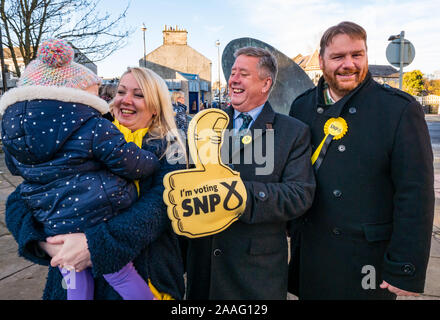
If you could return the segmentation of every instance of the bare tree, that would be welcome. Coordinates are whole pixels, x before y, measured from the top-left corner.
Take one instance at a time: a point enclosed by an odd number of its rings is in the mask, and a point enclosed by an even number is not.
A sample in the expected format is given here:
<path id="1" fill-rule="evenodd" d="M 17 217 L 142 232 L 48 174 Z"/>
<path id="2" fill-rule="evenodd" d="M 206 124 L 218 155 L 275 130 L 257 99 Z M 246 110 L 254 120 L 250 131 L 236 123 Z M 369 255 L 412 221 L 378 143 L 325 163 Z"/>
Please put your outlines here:
<path id="1" fill-rule="evenodd" d="M 20 54 L 23 58 L 25 66 L 34 59 L 39 45 L 41 41 L 52 37 L 65 39 L 84 54 L 92 61 L 99 61 L 110 55 L 116 50 L 124 46 L 129 35 L 134 30 L 128 30 L 123 24 L 130 2 L 120 14 L 114 16 L 107 12 L 102 12 L 99 8 L 100 0 L 0 0 L 0 22 L 4 31 L 2 40 L 5 47 L 9 48 L 14 65 L 16 74 L 20 77 L 20 71 L 17 59 L 17 53 L 13 48 L 18 48 Z"/>

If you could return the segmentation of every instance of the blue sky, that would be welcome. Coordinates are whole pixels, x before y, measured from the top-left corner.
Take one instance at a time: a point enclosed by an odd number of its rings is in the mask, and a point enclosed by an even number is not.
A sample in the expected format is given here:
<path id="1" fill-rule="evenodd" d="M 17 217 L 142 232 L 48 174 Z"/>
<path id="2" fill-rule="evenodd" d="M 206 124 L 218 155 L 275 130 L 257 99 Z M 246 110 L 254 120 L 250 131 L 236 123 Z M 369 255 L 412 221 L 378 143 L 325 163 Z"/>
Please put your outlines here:
<path id="1" fill-rule="evenodd" d="M 98 63 L 98 74 L 106 78 L 119 76 L 129 66 L 138 65 L 138 60 L 143 56 L 143 41 L 141 27 L 143 22 L 147 26 L 146 37 L 147 54 L 162 45 L 162 31 L 165 25 L 185 28 L 188 32 L 188 45 L 195 49 L 212 61 L 212 80 L 217 81 L 217 48 L 214 44 L 218 38 L 221 43 L 220 52 L 231 40 L 242 37 L 251 37 L 267 42 L 288 56 L 293 57 L 300 53 L 306 55 L 312 52 L 319 44 L 319 39 L 326 28 L 345 20 L 356 22 L 366 29 L 368 36 L 367 44 L 370 64 L 388 64 L 385 53 L 389 36 L 405 31 L 405 37 L 415 46 L 416 54 L 414 61 L 404 71 L 419 69 L 424 73 L 428 74 L 440 69 L 440 21 L 438 17 L 440 6 L 440 0 L 378 0 L 352 1 L 341 0 L 337 1 L 321 0 L 241 0 L 237 1 L 227 0 L 220 1 L 208 0 L 179 1 L 171 0 L 132 0 L 126 19 L 126 24 L 136 31 L 130 36 L 128 45 Z M 128 1 L 105 0 L 102 9 L 111 12 L 120 12 Z"/>

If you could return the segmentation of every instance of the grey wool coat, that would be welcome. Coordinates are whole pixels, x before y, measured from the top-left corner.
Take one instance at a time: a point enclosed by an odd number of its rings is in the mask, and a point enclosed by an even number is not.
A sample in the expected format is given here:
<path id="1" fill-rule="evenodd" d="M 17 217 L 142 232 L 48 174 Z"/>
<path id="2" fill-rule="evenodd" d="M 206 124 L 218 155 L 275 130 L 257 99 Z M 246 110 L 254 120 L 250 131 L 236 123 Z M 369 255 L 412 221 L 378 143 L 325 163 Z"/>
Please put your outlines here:
<path id="1" fill-rule="evenodd" d="M 232 168 L 239 172 L 247 190 L 247 198 L 246 209 L 242 216 L 227 229 L 215 235 L 189 240 L 187 267 L 188 282 L 187 291 L 187 299 L 286 299 L 287 292 L 288 254 L 286 232 L 286 222 L 302 215 L 311 205 L 315 187 L 315 183 L 310 161 L 311 153 L 309 128 L 302 122 L 274 112 L 268 101 L 249 131 L 252 137 L 252 142 L 248 144 L 240 143 L 239 151 L 234 153 L 230 143 L 222 143 L 222 159 L 227 158 Z M 257 164 L 255 152 L 251 163 L 243 161 L 246 154 L 257 148 L 261 145 L 263 153 L 274 160 L 273 169 L 266 175 L 258 174 L 257 168 L 263 168 L 266 164 Z M 230 118 L 228 129 L 232 129 L 233 107 L 226 110 Z M 273 134 L 273 141 L 268 135 Z"/>

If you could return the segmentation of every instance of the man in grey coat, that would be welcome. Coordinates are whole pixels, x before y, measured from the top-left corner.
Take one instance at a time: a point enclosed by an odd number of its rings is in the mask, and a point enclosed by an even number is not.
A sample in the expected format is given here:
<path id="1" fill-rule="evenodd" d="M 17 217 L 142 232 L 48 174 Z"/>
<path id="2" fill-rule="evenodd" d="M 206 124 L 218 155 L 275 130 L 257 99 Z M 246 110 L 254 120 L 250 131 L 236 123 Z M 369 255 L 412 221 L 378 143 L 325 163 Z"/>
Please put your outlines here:
<path id="1" fill-rule="evenodd" d="M 230 119 L 228 128 L 231 133 L 223 144 L 222 151 L 222 159 L 226 159 L 233 169 L 239 172 L 247 191 L 246 209 L 240 218 L 227 229 L 215 235 L 190 240 L 188 249 L 187 272 L 188 277 L 187 294 L 188 299 L 286 299 L 287 294 L 288 254 L 286 232 L 286 222 L 302 215 L 311 205 L 315 187 L 313 172 L 311 166 L 310 132 L 307 126 L 298 120 L 274 112 L 267 100 L 276 78 L 277 70 L 277 62 L 273 55 L 265 49 L 246 47 L 237 51 L 235 55 L 236 59 L 228 82 L 232 106 L 226 110 Z"/>

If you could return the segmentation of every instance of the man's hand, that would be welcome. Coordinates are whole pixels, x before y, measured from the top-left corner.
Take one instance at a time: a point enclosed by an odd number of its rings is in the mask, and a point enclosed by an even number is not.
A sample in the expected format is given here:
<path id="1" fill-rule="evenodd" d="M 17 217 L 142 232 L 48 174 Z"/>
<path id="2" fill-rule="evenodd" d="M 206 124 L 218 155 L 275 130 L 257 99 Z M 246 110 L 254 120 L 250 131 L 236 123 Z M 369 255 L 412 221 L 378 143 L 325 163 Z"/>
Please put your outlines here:
<path id="1" fill-rule="evenodd" d="M 51 262 L 51 266 L 55 267 L 60 266 L 68 269 L 72 268 L 79 272 L 87 268 L 92 266 L 90 254 L 88 248 L 86 235 L 82 233 L 75 233 L 73 234 L 58 235 L 56 236 L 47 238 L 46 241 L 50 244 L 63 244 L 61 250 L 52 258 Z"/>
<path id="2" fill-rule="evenodd" d="M 419 294 L 418 293 L 406 291 L 393 286 L 389 284 L 385 281 L 384 280 L 380 286 L 380 288 L 385 289 L 387 289 L 398 296 L 419 296 Z"/>

